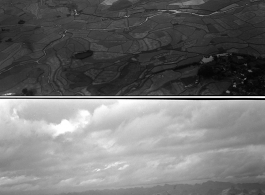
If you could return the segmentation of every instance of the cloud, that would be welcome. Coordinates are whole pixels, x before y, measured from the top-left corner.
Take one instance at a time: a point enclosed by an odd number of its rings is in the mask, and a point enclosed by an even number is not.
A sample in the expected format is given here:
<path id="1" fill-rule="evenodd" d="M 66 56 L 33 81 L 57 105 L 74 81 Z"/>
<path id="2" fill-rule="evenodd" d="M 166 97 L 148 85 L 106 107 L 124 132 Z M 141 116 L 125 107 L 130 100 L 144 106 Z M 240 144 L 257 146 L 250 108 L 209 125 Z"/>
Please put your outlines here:
<path id="1" fill-rule="evenodd" d="M 20 175 L 22 176 L 10 177 L 1 177 L 0 180 L 0 186 L 6 185 L 15 184 L 26 182 L 38 180 L 40 178 L 34 177 L 28 177 L 24 175 Z"/>
<path id="2" fill-rule="evenodd" d="M 1 187 L 1 191 L 8 191 L 6 192 L 15 191 L 28 191 L 26 192 L 36 190 L 40 189 L 39 188 L 39 186 L 38 185 L 24 184 L 17 184 L 19 185 L 14 185 L 10 187 Z"/>
<path id="3" fill-rule="evenodd" d="M 82 186 L 85 185 L 89 185 L 87 184 L 91 185 L 90 184 L 98 183 L 104 181 L 104 179 L 88 179 L 90 180 L 85 180 L 79 183 L 81 184 L 78 184 Z"/>
<path id="4" fill-rule="evenodd" d="M 85 100 L 80 99 L 78 100 L 74 100 L 60 99 L 59 104 L 57 99 L 32 99 L 30 100 L 24 99 L 18 101 L 14 100 L 8 101 L 11 106 L 15 107 L 20 118 L 23 119 L 32 121 L 33 120 L 39 121 L 43 120 L 48 123 L 52 123 L 56 124 L 60 123 L 63 119 L 67 119 L 67 120 L 80 110 L 85 110 L 91 113 L 97 108 L 102 105 L 106 105 L 107 106 L 112 104 L 116 101 L 108 100 L 89 100 L 89 103 Z"/>
<path id="5" fill-rule="evenodd" d="M 52 100 L 49 104 L 49 100 L 0 100 L 0 112 L 0 191 L 16 192 L 21 191 L 30 191 L 39 194 L 43 192 L 55 193 L 88 190 L 96 187 L 101 188 L 178 181 L 190 181 L 205 178 L 227 181 L 264 181 L 265 165 L 264 145 L 265 135 L 264 129 L 265 105 L 263 101 L 174 101 L 152 100 L 62 100 Z"/>
<path id="6" fill-rule="evenodd" d="M 52 130 L 49 131 L 51 131 L 54 137 L 56 137 L 59 135 L 64 134 L 69 132 L 72 133 L 77 130 L 82 129 L 84 129 L 90 122 L 91 114 L 86 110 L 79 110 L 77 114 L 74 118 L 69 120 L 65 119 L 62 120 L 59 124 L 55 124 L 51 123 L 48 128 Z"/>
<path id="7" fill-rule="evenodd" d="M 127 168 L 128 167 L 130 166 L 127 164 L 124 165 L 118 168 L 118 170 L 123 170 Z"/>

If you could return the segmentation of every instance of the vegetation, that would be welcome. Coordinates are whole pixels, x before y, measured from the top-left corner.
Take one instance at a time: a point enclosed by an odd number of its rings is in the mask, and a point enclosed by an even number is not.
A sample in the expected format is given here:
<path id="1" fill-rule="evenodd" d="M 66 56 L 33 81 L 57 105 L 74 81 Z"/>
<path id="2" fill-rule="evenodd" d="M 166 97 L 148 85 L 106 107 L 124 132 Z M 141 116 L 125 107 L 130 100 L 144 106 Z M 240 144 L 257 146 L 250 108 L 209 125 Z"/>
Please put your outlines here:
<path id="1" fill-rule="evenodd" d="M 214 76 L 214 70 L 212 66 L 212 65 L 205 64 L 207 65 L 203 65 L 198 71 L 198 76 L 205 78 L 210 78 Z"/>
<path id="2" fill-rule="evenodd" d="M 34 96 L 35 94 L 34 90 L 33 89 L 29 89 L 25 88 L 23 89 L 22 90 L 22 95 L 25 96 Z"/>

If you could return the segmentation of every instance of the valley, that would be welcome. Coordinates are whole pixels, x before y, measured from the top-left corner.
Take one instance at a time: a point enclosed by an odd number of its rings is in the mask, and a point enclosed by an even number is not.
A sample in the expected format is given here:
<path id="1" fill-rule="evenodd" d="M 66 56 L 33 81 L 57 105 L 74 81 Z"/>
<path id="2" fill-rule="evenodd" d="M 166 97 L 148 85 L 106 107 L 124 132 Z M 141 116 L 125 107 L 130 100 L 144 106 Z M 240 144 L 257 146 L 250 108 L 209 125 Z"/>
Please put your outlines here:
<path id="1" fill-rule="evenodd" d="M 0 19 L 0 94 L 5 95 L 26 95 L 23 90 L 31 90 L 33 95 L 43 96 L 72 95 L 89 95 L 99 96 L 120 95 L 124 96 L 173 95 L 260 95 L 264 94 L 265 38 L 265 3 L 261 0 L 169 0 L 162 1 L 155 0 L 1 0 Z M 209 77 L 198 74 L 202 66 L 211 64 L 212 73 Z M 223 64 L 221 74 L 214 64 Z M 215 60 L 204 60 L 214 57 Z M 224 55 L 217 58 L 219 54 Z M 252 86 L 261 86 L 258 88 Z"/>

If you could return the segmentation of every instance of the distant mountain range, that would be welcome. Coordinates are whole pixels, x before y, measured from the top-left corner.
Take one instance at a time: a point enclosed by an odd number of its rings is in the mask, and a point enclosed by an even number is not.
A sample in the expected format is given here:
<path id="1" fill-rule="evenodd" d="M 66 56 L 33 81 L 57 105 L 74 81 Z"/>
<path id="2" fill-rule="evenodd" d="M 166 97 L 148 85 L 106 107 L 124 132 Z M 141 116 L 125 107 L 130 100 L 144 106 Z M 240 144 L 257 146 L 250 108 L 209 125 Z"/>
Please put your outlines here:
<path id="1" fill-rule="evenodd" d="M 83 192 L 79 192 L 63 193 L 60 195 L 265 195 L 265 183 L 238 183 L 220 182 L 208 181 L 203 183 L 191 185 L 192 184 L 177 184 L 171 185 L 167 184 L 163 185 L 159 185 L 151 187 L 143 187 L 125 188 L 115 189 L 93 190 Z"/>

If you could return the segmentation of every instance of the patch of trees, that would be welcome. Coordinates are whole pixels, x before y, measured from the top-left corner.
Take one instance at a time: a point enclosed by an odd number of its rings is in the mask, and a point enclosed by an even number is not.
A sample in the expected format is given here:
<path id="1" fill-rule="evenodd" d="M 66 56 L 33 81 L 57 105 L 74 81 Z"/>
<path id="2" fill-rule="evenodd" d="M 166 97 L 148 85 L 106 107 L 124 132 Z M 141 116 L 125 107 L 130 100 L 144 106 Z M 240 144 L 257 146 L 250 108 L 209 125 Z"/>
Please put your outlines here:
<path id="1" fill-rule="evenodd" d="M 198 76 L 206 78 L 210 78 L 215 75 L 214 69 L 213 69 L 212 65 L 203 65 L 198 71 Z"/>
<path id="2" fill-rule="evenodd" d="M 25 24 L 25 21 L 24 20 L 20 20 L 19 19 L 18 24 Z"/>
<path id="3" fill-rule="evenodd" d="M 25 96 L 34 96 L 35 95 L 35 91 L 33 89 L 29 89 L 25 88 L 23 89 L 22 90 L 22 95 Z"/>
<path id="4" fill-rule="evenodd" d="M 117 11 L 131 7 L 133 5 L 130 1 L 126 0 L 121 0 L 114 2 L 110 8 L 108 9 L 111 11 Z"/>
<path id="5" fill-rule="evenodd" d="M 81 59 L 81 60 L 92 56 L 94 52 L 90 50 L 87 50 L 87 51 L 75 54 L 74 54 L 73 58 L 76 59 Z"/>
<path id="6" fill-rule="evenodd" d="M 6 42 L 13 42 L 12 38 L 10 38 L 5 41 Z"/>

